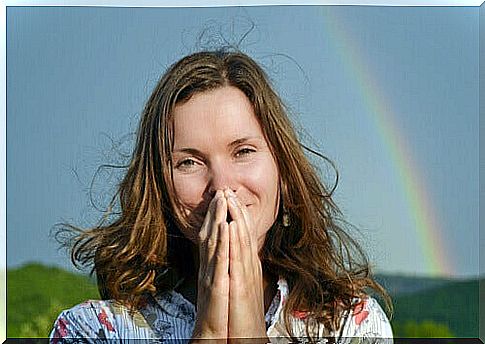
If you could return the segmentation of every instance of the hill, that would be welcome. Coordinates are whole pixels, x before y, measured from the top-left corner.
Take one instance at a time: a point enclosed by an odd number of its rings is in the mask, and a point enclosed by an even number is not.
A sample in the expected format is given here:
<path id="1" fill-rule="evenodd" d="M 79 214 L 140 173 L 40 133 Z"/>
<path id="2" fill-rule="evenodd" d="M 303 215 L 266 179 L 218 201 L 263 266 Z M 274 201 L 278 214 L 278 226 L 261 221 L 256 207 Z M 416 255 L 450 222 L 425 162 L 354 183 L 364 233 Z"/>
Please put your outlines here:
<path id="1" fill-rule="evenodd" d="M 7 270 L 7 337 L 47 337 L 58 314 L 63 310 L 88 299 L 99 298 L 97 288 L 93 282 L 86 276 L 70 273 L 58 268 L 44 266 L 40 264 L 33 263 L 25 265 L 20 268 Z"/>
<path id="2" fill-rule="evenodd" d="M 450 282 L 434 288 L 430 288 L 411 294 L 410 293 L 398 294 L 394 299 L 395 314 L 394 319 L 397 322 L 403 322 L 410 319 L 413 319 L 418 322 L 428 320 L 432 320 L 441 324 L 447 325 L 453 334 L 457 337 L 473 337 L 477 338 L 479 335 L 479 280 L 470 280 L 466 281 L 460 281 Z"/>

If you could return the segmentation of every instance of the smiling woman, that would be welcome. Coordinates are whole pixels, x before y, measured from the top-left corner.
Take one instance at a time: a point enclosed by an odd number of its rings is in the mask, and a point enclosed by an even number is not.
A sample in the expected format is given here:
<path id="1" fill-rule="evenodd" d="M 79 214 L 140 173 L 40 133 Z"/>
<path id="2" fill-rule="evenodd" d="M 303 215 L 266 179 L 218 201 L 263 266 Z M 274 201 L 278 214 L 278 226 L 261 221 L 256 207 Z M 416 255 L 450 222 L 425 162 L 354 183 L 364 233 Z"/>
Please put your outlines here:
<path id="1" fill-rule="evenodd" d="M 365 292 L 372 289 L 389 301 L 387 294 L 373 279 L 365 255 L 343 228 L 341 213 L 305 155 L 279 98 L 271 87 L 263 70 L 250 57 L 238 51 L 220 50 L 191 54 L 172 65 L 159 81 L 144 109 L 131 162 L 117 193 L 122 211 L 117 220 L 79 233 L 72 248 L 72 260 L 75 265 L 93 264 L 102 300 L 86 302 L 60 313 L 51 334 L 52 342 L 83 338 L 118 340 L 125 339 L 147 339 L 199 341 L 207 339 L 236 342 L 248 338 L 251 342 L 286 341 L 307 336 L 312 342 L 324 338 L 332 342 L 344 342 L 349 338 L 379 338 L 392 342 L 392 332 L 386 316 L 375 299 Z"/>

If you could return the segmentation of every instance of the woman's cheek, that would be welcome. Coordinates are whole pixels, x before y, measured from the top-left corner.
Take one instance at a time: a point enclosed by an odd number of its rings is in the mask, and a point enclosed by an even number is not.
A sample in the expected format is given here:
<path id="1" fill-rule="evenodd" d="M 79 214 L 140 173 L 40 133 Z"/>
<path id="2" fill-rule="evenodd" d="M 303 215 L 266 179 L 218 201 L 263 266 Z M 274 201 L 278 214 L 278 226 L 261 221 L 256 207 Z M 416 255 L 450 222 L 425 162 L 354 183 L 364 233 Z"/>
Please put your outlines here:
<path id="1" fill-rule="evenodd" d="M 246 181 L 246 183 L 259 197 L 268 198 L 275 196 L 275 186 L 277 189 L 278 181 L 278 177 L 276 167 L 274 163 L 269 159 L 258 159 L 252 164 L 247 165 L 244 170 L 241 174 Z"/>
<path id="2" fill-rule="evenodd" d="M 179 201 L 184 206 L 185 210 L 189 212 L 194 209 L 197 208 L 202 201 L 202 195 L 204 188 L 203 184 L 200 179 L 200 178 L 192 176 L 183 176 L 175 177 L 174 175 L 174 183 L 176 195 Z"/>
<path id="3" fill-rule="evenodd" d="M 182 210 L 192 228 L 180 228 L 184 236 L 196 244 L 198 240 L 198 231 L 194 228 L 200 227 L 204 218 L 204 214 L 199 214 L 202 201 L 202 193 L 204 189 L 199 179 L 192 176 L 185 175 L 181 176 L 174 175 L 174 181 L 175 195 L 182 206 Z"/>

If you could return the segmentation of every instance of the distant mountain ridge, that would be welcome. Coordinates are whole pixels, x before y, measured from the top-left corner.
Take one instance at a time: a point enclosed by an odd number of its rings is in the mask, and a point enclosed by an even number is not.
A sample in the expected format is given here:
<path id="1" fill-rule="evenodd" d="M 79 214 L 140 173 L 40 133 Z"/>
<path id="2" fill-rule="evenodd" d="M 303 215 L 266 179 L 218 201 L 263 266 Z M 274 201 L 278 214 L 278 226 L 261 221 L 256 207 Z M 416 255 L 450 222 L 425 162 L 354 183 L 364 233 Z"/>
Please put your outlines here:
<path id="1" fill-rule="evenodd" d="M 440 287 L 453 282 L 459 281 L 458 279 L 425 277 L 404 276 L 400 275 L 380 274 L 376 274 L 375 278 L 391 295 L 395 296 L 416 293 Z"/>

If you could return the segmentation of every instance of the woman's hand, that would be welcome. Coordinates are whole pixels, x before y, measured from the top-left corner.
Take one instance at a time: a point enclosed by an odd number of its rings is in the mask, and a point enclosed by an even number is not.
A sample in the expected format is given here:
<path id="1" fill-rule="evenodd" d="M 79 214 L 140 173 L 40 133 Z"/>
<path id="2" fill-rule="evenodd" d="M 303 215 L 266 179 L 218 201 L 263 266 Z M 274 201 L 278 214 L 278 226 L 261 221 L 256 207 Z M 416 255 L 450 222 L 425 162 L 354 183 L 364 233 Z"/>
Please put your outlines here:
<path id="1" fill-rule="evenodd" d="M 241 203 L 232 191 L 226 189 L 225 193 L 218 191 L 210 204 L 199 235 L 199 254 L 200 260 L 197 305 L 197 316 L 194 328 L 192 343 L 200 339 L 220 339 L 224 343 L 228 337 L 231 342 L 241 342 L 245 339 L 252 343 L 259 337 L 263 343 L 267 343 L 264 315 L 264 307 L 262 269 L 258 254 L 256 233 L 251 230 L 252 222 L 246 207 Z M 233 221 L 228 224 L 226 218 L 228 209 Z"/>
<path id="2" fill-rule="evenodd" d="M 230 287 L 228 269 L 229 271 L 229 229 L 226 221 L 227 211 L 227 202 L 222 191 L 217 191 L 210 204 L 199 234 L 199 257 L 200 261 L 198 281 L 197 314 L 193 334 L 193 343 L 200 339 L 219 339 L 225 343 L 228 335 L 229 291 Z"/>
<path id="3" fill-rule="evenodd" d="M 229 224 L 229 306 L 228 337 L 231 342 L 244 342 L 244 337 L 249 342 L 254 343 L 256 338 L 260 338 L 263 343 L 268 343 L 264 317 L 264 300 L 262 266 L 258 255 L 257 234 L 252 226 L 251 218 L 246 207 L 229 188 L 225 193 L 227 200 L 227 204 L 232 220 Z"/>

